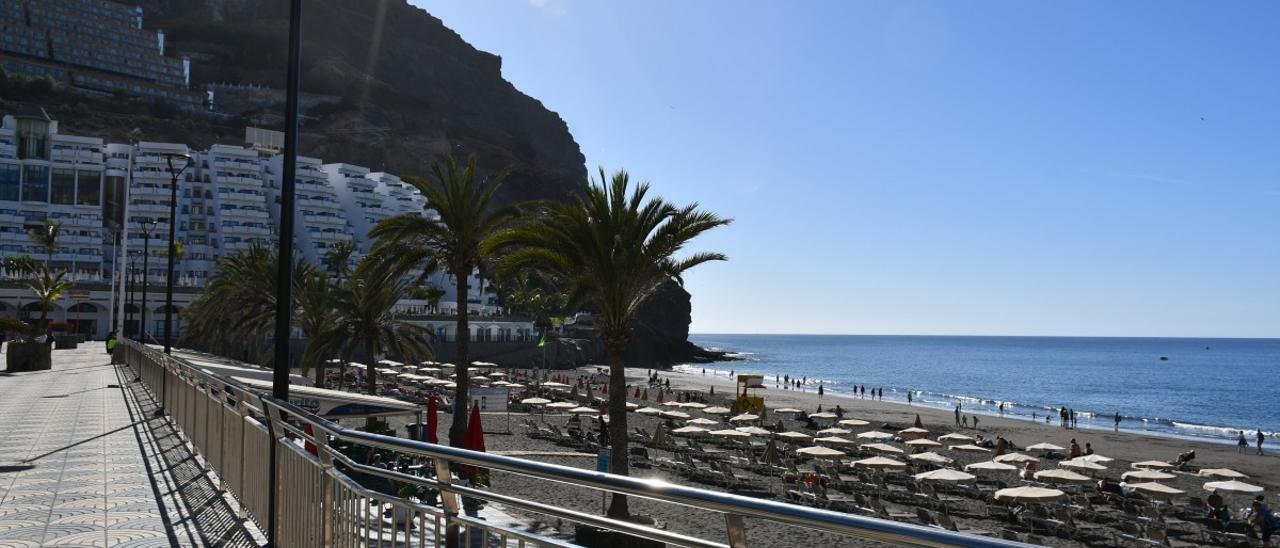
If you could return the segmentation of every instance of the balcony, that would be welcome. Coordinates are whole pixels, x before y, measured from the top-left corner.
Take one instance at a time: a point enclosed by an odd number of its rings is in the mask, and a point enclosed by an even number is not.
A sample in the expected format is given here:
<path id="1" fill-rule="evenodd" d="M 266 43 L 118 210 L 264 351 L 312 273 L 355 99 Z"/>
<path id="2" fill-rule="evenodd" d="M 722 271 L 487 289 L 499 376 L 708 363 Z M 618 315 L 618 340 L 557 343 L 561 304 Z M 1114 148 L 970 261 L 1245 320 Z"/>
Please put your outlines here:
<path id="1" fill-rule="evenodd" d="M 0 144 L 0 158 L 16 158 L 16 145 L 8 144 Z"/>
<path id="2" fill-rule="evenodd" d="M 103 153 L 84 150 L 78 150 L 52 149 L 50 155 L 50 160 L 54 162 L 80 164 L 102 164 L 103 160 Z"/>

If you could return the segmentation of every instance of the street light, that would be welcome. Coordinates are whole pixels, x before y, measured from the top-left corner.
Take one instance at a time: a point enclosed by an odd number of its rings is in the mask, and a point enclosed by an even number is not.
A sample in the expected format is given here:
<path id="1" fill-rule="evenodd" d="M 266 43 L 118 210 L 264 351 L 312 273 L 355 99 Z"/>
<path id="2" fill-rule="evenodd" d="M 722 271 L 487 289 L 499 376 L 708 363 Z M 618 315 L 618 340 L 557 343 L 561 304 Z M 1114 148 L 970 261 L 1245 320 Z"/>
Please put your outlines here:
<path id="1" fill-rule="evenodd" d="M 142 219 L 139 223 L 143 231 L 144 239 L 144 247 L 142 301 L 142 311 L 140 327 L 140 338 L 143 344 L 146 344 L 147 309 L 148 307 L 147 303 L 149 275 L 149 243 L 152 232 L 156 225 L 156 221 L 152 218 L 147 217 Z"/>
<path id="2" fill-rule="evenodd" d="M 178 176 L 192 163 L 190 154 L 164 153 L 171 178 L 171 198 L 169 220 L 169 235 L 167 268 L 165 327 L 164 350 L 166 354 L 171 354 L 173 325 L 172 324 L 174 276 L 176 248 L 175 244 L 177 187 Z M 179 162 L 179 166 L 175 166 L 175 161 Z"/>

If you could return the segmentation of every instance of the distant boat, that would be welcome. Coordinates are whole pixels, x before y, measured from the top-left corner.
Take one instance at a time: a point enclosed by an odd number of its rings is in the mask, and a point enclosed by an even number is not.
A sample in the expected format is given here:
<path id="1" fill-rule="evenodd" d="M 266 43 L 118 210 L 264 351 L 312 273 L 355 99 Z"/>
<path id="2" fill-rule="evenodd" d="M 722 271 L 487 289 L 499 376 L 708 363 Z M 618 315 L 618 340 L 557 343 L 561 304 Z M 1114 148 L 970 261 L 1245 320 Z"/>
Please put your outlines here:
<path id="1" fill-rule="evenodd" d="M 1160 356 L 1159 359 L 1161 361 L 1167 361 L 1169 360 L 1168 356 Z"/>

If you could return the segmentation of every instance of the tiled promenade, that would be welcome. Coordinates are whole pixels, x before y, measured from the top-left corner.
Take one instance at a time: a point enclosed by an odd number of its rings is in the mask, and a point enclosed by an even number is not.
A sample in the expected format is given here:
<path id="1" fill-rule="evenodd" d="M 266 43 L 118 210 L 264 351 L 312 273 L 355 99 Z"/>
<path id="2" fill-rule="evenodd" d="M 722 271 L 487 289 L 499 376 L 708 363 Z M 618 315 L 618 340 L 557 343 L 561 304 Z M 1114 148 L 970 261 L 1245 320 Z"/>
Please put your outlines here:
<path id="1" fill-rule="evenodd" d="M 75 350 L 53 351 L 53 371 L 0 374 L 0 547 L 73 546 L 170 547 L 187 546 L 259 546 L 260 536 L 244 527 L 233 506 L 219 493 L 199 462 L 164 419 L 151 418 L 155 403 L 128 371 L 111 366 L 101 342 L 90 342 Z"/>

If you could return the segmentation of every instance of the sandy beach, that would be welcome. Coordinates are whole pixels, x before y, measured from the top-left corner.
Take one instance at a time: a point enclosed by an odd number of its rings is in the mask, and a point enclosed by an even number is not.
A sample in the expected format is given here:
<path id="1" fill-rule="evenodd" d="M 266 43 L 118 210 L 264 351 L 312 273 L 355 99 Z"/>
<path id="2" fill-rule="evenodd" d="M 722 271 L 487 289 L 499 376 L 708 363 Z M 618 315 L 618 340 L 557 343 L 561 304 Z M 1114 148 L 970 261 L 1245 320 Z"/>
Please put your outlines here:
<path id="1" fill-rule="evenodd" d="M 796 407 L 813 413 L 820 405 L 827 411 L 840 404 L 846 417 L 868 420 L 873 428 L 895 430 L 909 426 L 919 414 L 924 426 L 936 435 L 952 431 L 990 436 L 1000 435 L 1023 447 L 1044 441 L 1067 447 L 1071 438 L 1092 444 L 1097 453 L 1118 459 L 1104 476 L 1116 479 L 1134 462 L 1146 460 L 1170 461 L 1185 450 L 1197 450 L 1195 464 L 1202 468 L 1231 468 L 1251 476 L 1248 482 L 1264 486 L 1270 495 L 1280 484 L 1280 459 L 1273 455 L 1239 454 L 1234 446 L 1093 430 L 1066 430 L 1056 425 L 982 416 L 979 429 L 956 429 L 951 411 L 825 394 L 821 399 L 815 392 L 767 389 L 764 396 L 769 408 Z M 487 450 L 539 461 L 587 469 L 595 468 L 595 455 L 566 448 L 549 441 L 528 436 L 525 420 L 564 425 L 569 415 L 514 413 L 488 413 L 484 415 Z M 586 512 L 602 512 L 600 494 L 568 485 L 497 473 L 492 478 L 494 488 L 502 492 L 547 501 Z M 652 517 L 660 527 L 713 539 L 724 539 L 723 516 L 636 499 L 632 504 L 633 513 Z M 747 521 L 753 546 L 791 546 L 810 542 L 828 546 L 870 545 L 874 542 L 855 543 L 802 529 L 751 520 Z M 728 377 L 669 371 L 658 372 L 677 391 L 715 392 L 707 398 L 713 403 L 727 403 L 733 392 L 733 381 Z M 688 480 L 659 467 L 632 469 L 635 476 L 712 489 L 720 487 Z M 536 515 L 505 509 L 528 520 L 529 526 L 547 534 L 571 537 L 570 527 Z M 1180 473 L 1176 479 L 1164 482 L 1203 499 L 1207 494 L 1201 486 L 1207 479 Z M 755 476 L 765 492 L 752 495 L 782 499 L 787 489 L 778 477 Z M 651 432 L 662 420 L 633 413 L 628 415 L 628 425 Z M 960 520 L 971 526 L 997 531 L 1002 523 L 979 516 L 968 516 Z M 630 386 L 643 386 L 650 370 L 628 369 Z M 1084 546 L 1082 542 L 1049 536 L 1042 540 L 1053 546 Z M 561 373 L 573 376 L 595 373 L 595 367 Z M 446 433 L 451 415 L 442 412 L 440 430 Z M 408 418 L 392 422 L 400 433 Z M 799 422 L 786 420 L 788 429 L 799 429 Z M 957 464 L 989 459 L 990 455 L 961 461 Z M 651 451 L 651 457 L 661 456 L 662 451 Z M 1041 468 L 1056 466 L 1046 461 Z"/>

